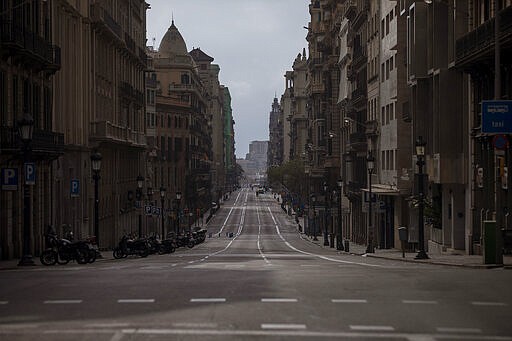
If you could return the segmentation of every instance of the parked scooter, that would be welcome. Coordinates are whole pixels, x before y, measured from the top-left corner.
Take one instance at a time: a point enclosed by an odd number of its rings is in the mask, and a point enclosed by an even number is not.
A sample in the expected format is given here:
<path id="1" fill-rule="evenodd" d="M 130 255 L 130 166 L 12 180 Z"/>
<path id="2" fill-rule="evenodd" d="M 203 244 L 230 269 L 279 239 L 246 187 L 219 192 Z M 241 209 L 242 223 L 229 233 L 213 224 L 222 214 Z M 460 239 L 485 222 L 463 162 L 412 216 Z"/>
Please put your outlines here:
<path id="1" fill-rule="evenodd" d="M 182 247 L 186 246 L 190 248 L 194 247 L 196 243 L 195 239 L 193 237 L 190 233 L 185 233 L 187 234 L 179 235 L 178 235 L 176 239 L 176 243 L 178 247 Z"/>
<path id="2" fill-rule="evenodd" d="M 91 244 L 87 241 L 79 241 L 73 242 L 67 239 L 59 239 L 55 233 L 45 234 L 47 243 L 50 247 L 43 251 L 40 256 L 41 263 L 45 265 L 53 265 L 57 263 L 63 265 L 68 263 L 69 261 L 74 260 L 79 264 L 85 264 L 94 262 L 96 258 L 96 253 Z"/>
<path id="3" fill-rule="evenodd" d="M 160 241 L 160 249 L 159 253 L 161 254 L 168 253 L 174 253 L 177 247 L 176 242 L 174 237 L 174 233 L 168 233 L 166 239 Z"/>
<path id="4" fill-rule="evenodd" d="M 121 239 L 117 247 L 113 251 L 113 257 L 116 259 L 124 258 L 130 255 L 137 255 L 141 257 L 147 257 L 150 251 L 147 240 L 144 238 L 135 239 L 131 239 L 125 234 Z"/>

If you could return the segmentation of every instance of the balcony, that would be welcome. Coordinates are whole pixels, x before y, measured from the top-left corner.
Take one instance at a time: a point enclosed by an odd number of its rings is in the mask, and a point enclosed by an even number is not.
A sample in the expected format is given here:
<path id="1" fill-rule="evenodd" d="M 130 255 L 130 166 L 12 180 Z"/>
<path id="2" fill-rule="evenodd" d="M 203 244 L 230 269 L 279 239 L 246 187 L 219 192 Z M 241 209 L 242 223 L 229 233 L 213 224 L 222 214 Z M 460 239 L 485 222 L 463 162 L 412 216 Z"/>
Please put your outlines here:
<path id="1" fill-rule="evenodd" d="M 50 74 L 53 74 L 61 68 L 61 52 L 60 47 L 52 44 L 37 34 L 29 30 L 25 27 L 20 26 L 11 21 L 7 20 L 5 21 L 0 21 L 0 53 L 12 56 L 21 61 L 26 61 L 24 64 L 37 71 L 46 71 Z"/>
<path id="2" fill-rule="evenodd" d="M 56 159 L 58 156 L 63 154 L 64 146 L 64 134 L 35 128 L 33 134 L 33 139 L 31 144 L 32 152 L 32 157 L 35 159 L 47 160 Z M 16 154 L 21 151 L 22 144 L 19 138 L 17 131 L 14 127 L 6 126 L 0 126 L 0 150 L 2 154 Z"/>
<path id="3" fill-rule="evenodd" d="M 467 66 L 476 63 L 482 59 L 488 59 L 493 57 L 494 53 L 494 45 L 495 23 L 494 18 L 487 21 L 472 31 L 463 36 L 456 41 L 456 62 L 457 66 Z M 512 35 L 512 7 L 510 6 L 500 12 L 500 42 L 510 42 Z"/>
<path id="4" fill-rule="evenodd" d="M 95 140 L 99 140 L 109 142 L 131 145 L 131 146 L 145 148 L 146 142 L 144 132 L 134 131 L 131 128 L 114 124 L 109 121 L 91 122 L 91 138 Z"/>
<path id="5" fill-rule="evenodd" d="M 119 44 L 124 44 L 124 39 L 123 32 L 121 27 L 105 9 L 98 3 L 93 3 L 95 4 L 91 4 L 91 20 L 94 25 L 98 28 L 104 32 L 108 34 Z"/>

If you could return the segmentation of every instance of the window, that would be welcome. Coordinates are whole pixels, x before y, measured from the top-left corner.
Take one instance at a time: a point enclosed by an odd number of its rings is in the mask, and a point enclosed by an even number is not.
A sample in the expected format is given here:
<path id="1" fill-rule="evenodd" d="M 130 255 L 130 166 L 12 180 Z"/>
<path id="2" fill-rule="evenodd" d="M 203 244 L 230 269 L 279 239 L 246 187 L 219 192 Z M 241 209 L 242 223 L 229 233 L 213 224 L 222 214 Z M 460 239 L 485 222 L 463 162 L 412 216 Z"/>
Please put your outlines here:
<path id="1" fill-rule="evenodd" d="M 181 77 L 181 84 L 190 84 L 190 78 L 188 74 L 182 74 Z"/>

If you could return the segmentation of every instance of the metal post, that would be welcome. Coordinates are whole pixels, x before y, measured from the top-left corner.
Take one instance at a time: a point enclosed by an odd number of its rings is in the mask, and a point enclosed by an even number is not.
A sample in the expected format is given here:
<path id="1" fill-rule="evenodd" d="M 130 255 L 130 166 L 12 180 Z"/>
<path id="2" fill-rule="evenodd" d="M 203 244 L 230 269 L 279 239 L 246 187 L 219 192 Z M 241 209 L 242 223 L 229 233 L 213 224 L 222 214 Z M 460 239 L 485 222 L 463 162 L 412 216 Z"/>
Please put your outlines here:
<path id="1" fill-rule="evenodd" d="M 20 266 L 35 265 L 35 264 L 32 258 L 31 249 L 31 205 L 30 190 L 29 186 L 26 182 L 26 166 L 25 166 L 28 161 L 28 143 L 24 147 L 23 155 L 24 165 L 24 175 L 25 181 L 23 191 L 23 199 L 24 205 L 23 214 L 24 218 L 23 229 L 23 254 L 18 264 Z"/>
<path id="2" fill-rule="evenodd" d="M 374 247 L 373 242 L 374 233 L 372 223 L 372 208 L 373 204 L 372 191 L 372 175 L 374 167 L 374 163 L 375 159 L 374 158 L 370 150 L 367 157 L 367 165 L 369 177 L 368 178 L 369 197 L 368 202 L 368 224 L 367 239 L 368 237 L 366 253 L 374 253 L 375 251 Z"/>
<path id="3" fill-rule="evenodd" d="M 325 183 L 324 186 L 324 190 L 325 196 L 324 198 L 325 204 L 324 225 L 324 240 L 323 245 L 325 246 L 329 246 L 328 233 L 329 216 L 330 212 L 330 196 L 328 191 L 328 187 Z"/>
<path id="4" fill-rule="evenodd" d="M 418 209 L 418 225 L 419 239 L 418 237 L 419 245 L 419 251 L 415 258 L 416 259 L 427 259 L 429 258 L 425 251 L 424 238 L 424 180 L 423 167 L 425 163 L 424 158 L 424 148 L 426 143 L 423 141 L 421 135 L 416 142 L 418 173 L 418 192 L 419 196 Z"/>
<path id="5" fill-rule="evenodd" d="M 340 251 L 344 251 L 343 244 L 343 240 L 342 219 L 342 180 L 339 180 L 338 183 L 338 231 L 336 239 L 336 249 Z"/>
<path id="6" fill-rule="evenodd" d="M 100 177 L 99 173 L 95 172 L 93 176 L 94 182 L 94 234 L 96 237 L 96 242 L 99 248 L 100 243 L 99 232 L 99 196 L 98 185 Z"/>
<path id="7" fill-rule="evenodd" d="M 165 233 L 165 212 L 164 207 L 165 199 L 163 198 L 161 198 L 162 213 L 161 218 L 161 239 L 164 239 Z"/>

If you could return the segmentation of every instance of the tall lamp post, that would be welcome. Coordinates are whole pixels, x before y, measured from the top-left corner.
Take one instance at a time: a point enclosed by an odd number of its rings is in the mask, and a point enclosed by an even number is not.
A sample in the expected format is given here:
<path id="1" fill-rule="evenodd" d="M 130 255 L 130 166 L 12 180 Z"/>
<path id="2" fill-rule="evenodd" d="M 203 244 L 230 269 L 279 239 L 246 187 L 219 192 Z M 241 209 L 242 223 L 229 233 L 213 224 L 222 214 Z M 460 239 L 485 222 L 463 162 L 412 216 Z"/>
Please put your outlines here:
<path id="1" fill-rule="evenodd" d="M 180 205 L 182 194 L 180 191 L 176 192 L 177 209 L 176 216 L 176 223 L 177 221 L 176 228 L 177 228 L 176 233 L 176 237 L 179 233 L 180 229 Z"/>
<path id="2" fill-rule="evenodd" d="M 426 142 L 422 140 L 422 136 L 419 136 L 415 144 L 417 160 L 418 172 L 417 180 L 418 190 L 418 228 L 419 236 L 418 240 L 419 244 L 419 250 L 415 258 L 416 259 L 430 259 L 424 249 L 424 180 L 423 167 L 425 164 L 424 158 L 425 154 L 425 148 Z"/>
<path id="3" fill-rule="evenodd" d="M 374 253 L 375 251 L 373 243 L 373 237 L 374 233 L 372 223 L 372 204 L 373 206 L 372 197 L 372 175 L 374 168 L 374 164 L 375 160 L 373 156 L 371 151 L 369 151 L 367 157 L 367 167 L 369 176 L 368 185 L 369 190 L 368 221 L 368 226 L 367 237 L 368 239 L 366 253 Z"/>
<path id="4" fill-rule="evenodd" d="M 316 227 L 316 211 L 315 207 L 316 201 L 316 197 L 314 193 L 311 197 L 311 199 L 313 206 L 313 240 L 316 241 L 318 240 L 317 236 Z"/>
<path id="5" fill-rule="evenodd" d="M 142 190 L 143 184 L 145 179 L 139 174 L 136 179 L 137 183 L 137 191 L 136 195 L 139 207 L 138 206 L 139 211 L 138 220 L 138 237 L 141 238 L 142 236 L 142 210 L 143 206 L 142 201 Z"/>
<path id="6" fill-rule="evenodd" d="M 337 250 L 342 251 L 344 250 L 343 245 L 343 241 L 342 220 L 342 191 L 343 181 L 341 178 L 337 180 L 338 190 L 338 221 L 338 228 L 336 240 L 336 246 Z"/>
<path id="7" fill-rule="evenodd" d="M 161 208 L 161 239 L 164 239 L 165 233 L 165 210 L 164 206 L 165 202 L 166 188 L 162 186 L 160 188 Z"/>
<path id="8" fill-rule="evenodd" d="M 102 155 L 96 150 L 91 156 L 91 165 L 93 173 L 94 187 L 94 234 L 96 238 L 96 242 L 99 249 L 99 245 L 100 240 L 99 235 L 99 197 L 98 186 L 100 178 L 101 163 L 102 159 Z"/>
<path id="9" fill-rule="evenodd" d="M 24 218 L 23 229 L 23 244 L 22 257 L 17 266 L 30 266 L 35 264 L 32 258 L 31 249 L 31 202 L 29 185 L 28 180 L 28 164 L 29 160 L 30 146 L 32 138 L 34 122 L 32 118 L 28 113 L 18 123 L 19 128 L 18 132 L 23 144 L 23 154 L 24 176 L 25 181 L 23 189 L 24 210 L 23 211 Z"/>
<path id="10" fill-rule="evenodd" d="M 325 210 L 324 229 L 324 233 L 323 231 L 324 236 L 324 240 L 323 245 L 325 246 L 329 246 L 328 233 L 328 228 L 329 210 L 330 204 L 329 200 L 330 200 L 328 189 L 329 189 L 327 183 L 325 182 L 324 181 L 323 185 L 325 205 Z"/>

